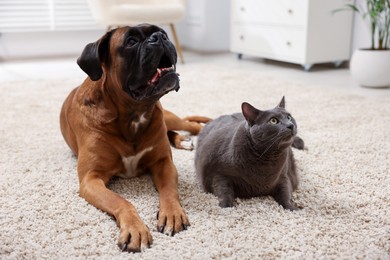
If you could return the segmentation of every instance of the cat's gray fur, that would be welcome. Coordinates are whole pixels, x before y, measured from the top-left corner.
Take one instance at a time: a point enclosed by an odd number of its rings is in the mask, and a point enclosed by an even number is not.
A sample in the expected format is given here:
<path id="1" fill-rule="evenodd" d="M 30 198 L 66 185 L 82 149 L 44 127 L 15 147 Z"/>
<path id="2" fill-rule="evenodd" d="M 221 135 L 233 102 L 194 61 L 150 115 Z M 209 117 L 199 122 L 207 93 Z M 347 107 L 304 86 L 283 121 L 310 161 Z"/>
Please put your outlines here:
<path id="1" fill-rule="evenodd" d="M 292 192 L 297 188 L 299 180 L 291 147 L 304 149 L 304 141 L 297 136 L 297 125 L 295 120 L 285 109 L 285 101 L 283 97 L 278 106 L 273 109 L 264 111 L 259 110 L 247 103 L 242 103 L 242 114 L 225 115 L 207 123 L 199 134 L 195 158 L 195 164 L 197 176 L 204 190 L 218 196 L 220 207 L 232 207 L 236 197 L 246 198 L 266 195 L 270 195 L 281 205 L 286 209 L 293 210 L 298 208 L 292 200 Z"/>

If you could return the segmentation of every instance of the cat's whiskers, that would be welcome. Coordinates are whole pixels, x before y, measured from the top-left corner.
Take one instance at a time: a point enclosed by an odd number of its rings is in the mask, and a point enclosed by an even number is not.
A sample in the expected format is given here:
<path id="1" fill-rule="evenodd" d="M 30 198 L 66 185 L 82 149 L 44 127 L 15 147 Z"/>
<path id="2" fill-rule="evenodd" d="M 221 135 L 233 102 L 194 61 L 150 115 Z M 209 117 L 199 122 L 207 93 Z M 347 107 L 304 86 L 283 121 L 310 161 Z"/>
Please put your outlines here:
<path id="1" fill-rule="evenodd" d="M 286 135 L 290 133 L 288 132 L 290 131 L 282 130 L 280 131 L 274 136 L 267 141 L 265 141 L 265 143 L 272 142 L 268 147 L 267 145 L 267 147 L 260 156 L 259 159 L 262 158 L 262 157 L 275 143 L 282 135 Z"/>
<path id="2" fill-rule="evenodd" d="M 273 142 L 268 146 L 267 147 L 260 156 L 259 159 L 262 158 L 262 157 L 274 144 L 278 139 L 279 136 L 281 132 L 280 131 L 273 137 L 269 139 L 271 140 L 267 140 L 265 143 L 269 142 Z"/>

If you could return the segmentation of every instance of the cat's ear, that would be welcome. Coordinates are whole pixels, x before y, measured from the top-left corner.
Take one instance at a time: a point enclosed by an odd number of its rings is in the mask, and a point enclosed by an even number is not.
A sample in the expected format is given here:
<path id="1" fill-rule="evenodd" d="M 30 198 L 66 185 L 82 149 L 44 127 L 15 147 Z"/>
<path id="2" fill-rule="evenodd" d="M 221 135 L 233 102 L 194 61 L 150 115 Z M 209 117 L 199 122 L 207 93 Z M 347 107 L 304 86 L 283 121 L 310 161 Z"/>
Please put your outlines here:
<path id="1" fill-rule="evenodd" d="M 285 108 L 285 97 L 283 96 L 278 106 L 278 107 Z"/>
<path id="2" fill-rule="evenodd" d="M 251 126 L 253 125 L 256 118 L 257 118 L 261 111 L 257 109 L 248 103 L 244 102 L 243 104 L 242 102 L 242 113 L 244 116 L 249 125 Z"/>

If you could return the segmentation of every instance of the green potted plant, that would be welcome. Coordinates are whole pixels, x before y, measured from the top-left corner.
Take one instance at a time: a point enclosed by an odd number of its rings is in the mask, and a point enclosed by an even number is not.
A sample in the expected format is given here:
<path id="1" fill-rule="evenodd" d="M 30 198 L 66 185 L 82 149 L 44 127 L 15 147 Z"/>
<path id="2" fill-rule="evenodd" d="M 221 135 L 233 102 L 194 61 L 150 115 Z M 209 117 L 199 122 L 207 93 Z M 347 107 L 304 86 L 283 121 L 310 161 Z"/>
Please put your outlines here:
<path id="1" fill-rule="evenodd" d="M 343 8 L 335 11 L 345 10 L 349 9 L 361 15 L 364 20 L 368 20 L 371 33 L 371 46 L 368 48 L 363 48 L 355 50 L 350 61 L 350 69 L 352 77 L 362 86 L 373 87 L 386 87 L 390 86 L 390 0 L 362 0 L 357 3 L 348 4 Z"/>

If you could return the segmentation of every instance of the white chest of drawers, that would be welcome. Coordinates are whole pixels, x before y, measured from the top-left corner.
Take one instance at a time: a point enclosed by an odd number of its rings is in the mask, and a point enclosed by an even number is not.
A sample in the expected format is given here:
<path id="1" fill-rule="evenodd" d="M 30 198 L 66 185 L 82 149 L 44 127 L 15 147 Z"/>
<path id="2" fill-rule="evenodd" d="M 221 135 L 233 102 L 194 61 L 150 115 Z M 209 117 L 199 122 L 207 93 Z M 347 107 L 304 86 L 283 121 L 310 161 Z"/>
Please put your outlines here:
<path id="1" fill-rule="evenodd" d="M 313 64 L 318 63 L 334 62 L 337 67 L 345 60 L 349 60 L 351 48 L 352 18 L 352 12 L 348 11 L 333 13 L 334 10 L 344 7 L 346 0 L 231 0 L 231 35 L 230 48 L 232 52 L 238 53 L 239 57 L 243 55 L 250 55 L 287 62 L 301 64 L 305 70 L 309 70 Z"/>

